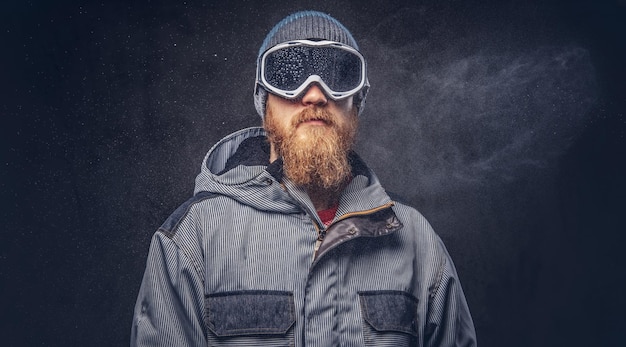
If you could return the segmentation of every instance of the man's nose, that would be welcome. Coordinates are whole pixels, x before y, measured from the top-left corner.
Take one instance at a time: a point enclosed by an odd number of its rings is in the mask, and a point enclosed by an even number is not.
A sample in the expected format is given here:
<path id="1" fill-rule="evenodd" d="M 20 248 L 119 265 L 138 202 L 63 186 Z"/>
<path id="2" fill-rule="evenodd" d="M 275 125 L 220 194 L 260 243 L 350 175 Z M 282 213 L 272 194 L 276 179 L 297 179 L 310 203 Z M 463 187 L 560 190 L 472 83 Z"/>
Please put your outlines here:
<path id="1" fill-rule="evenodd" d="M 324 105 L 328 102 L 327 98 L 322 89 L 318 84 L 312 83 L 305 91 L 302 97 L 302 103 L 305 105 L 315 105 L 320 106 Z"/>

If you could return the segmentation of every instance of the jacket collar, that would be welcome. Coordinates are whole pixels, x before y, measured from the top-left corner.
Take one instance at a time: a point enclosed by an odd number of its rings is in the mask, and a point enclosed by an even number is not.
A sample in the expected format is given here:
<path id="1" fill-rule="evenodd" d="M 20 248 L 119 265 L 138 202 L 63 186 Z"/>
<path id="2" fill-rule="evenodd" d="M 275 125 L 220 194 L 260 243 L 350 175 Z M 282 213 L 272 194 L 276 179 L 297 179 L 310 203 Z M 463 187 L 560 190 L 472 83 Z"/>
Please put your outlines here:
<path id="1" fill-rule="evenodd" d="M 270 148 L 265 131 L 261 128 L 256 127 L 241 130 L 226 137 L 217 143 L 206 155 L 202 169 L 196 180 L 196 192 L 207 191 L 229 196 L 245 204 L 249 204 L 258 209 L 266 209 L 291 213 L 305 207 L 311 215 L 315 215 L 315 210 L 303 189 L 292 184 L 283 174 L 283 162 L 279 159 L 268 165 Z M 368 210 L 387 204 L 391 201 L 380 184 L 376 176 L 355 152 L 350 152 L 349 161 L 352 167 L 353 179 L 344 190 L 340 199 L 337 216 L 354 212 Z M 271 181 L 283 184 L 267 185 Z"/>

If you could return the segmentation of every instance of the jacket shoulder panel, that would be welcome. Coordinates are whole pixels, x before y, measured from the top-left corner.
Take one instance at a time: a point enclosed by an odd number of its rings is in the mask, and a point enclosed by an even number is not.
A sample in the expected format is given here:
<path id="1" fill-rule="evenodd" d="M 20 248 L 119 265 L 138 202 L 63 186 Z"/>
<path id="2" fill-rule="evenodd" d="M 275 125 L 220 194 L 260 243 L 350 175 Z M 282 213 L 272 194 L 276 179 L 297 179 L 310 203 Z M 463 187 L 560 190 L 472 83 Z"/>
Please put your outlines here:
<path id="1" fill-rule="evenodd" d="M 199 202 L 219 196 L 219 194 L 214 193 L 205 191 L 201 191 L 196 194 L 181 205 L 173 212 L 163 224 L 159 227 L 158 231 L 161 232 L 171 239 L 175 236 L 177 230 L 180 223 L 188 213 L 192 206 Z"/>
<path id="2" fill-rule="evenodd" d="M 394 200 L 394 205 L 392 208 L 402 223 L 406 226 L 410 226 L 417 229 L 421 233 L 432 234 L 437 235 L 424 215 L 419 211 L 415 208 L 402 202 Z"/>

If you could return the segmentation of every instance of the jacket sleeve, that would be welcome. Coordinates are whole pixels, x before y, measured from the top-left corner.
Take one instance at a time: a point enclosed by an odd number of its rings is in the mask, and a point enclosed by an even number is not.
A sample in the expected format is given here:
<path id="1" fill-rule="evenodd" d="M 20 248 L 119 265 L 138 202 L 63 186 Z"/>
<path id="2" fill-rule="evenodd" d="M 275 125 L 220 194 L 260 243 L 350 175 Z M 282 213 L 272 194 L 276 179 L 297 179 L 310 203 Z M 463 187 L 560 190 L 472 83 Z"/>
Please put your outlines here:
<path id="1" fill-rule="evenodd" d="M 474 347 L 477 345 L 475 329 L 471 315 L 457 274 L 450 256 L 444 248 L 445 255 L 438 286 L 430 300 L 425 333 L 425 346 L 432 347 Z"/>
<path id="2" fill-rule="evenodd" d="M 164 233 L 159 231 L 153 237 L 150 248 L 144 275 L 134 310 L 133 323 L 131 333 L 131 346 L 207 346 L 203 317 L 204 307 L 203 280 L 191 261 L 174 241 Z"/>

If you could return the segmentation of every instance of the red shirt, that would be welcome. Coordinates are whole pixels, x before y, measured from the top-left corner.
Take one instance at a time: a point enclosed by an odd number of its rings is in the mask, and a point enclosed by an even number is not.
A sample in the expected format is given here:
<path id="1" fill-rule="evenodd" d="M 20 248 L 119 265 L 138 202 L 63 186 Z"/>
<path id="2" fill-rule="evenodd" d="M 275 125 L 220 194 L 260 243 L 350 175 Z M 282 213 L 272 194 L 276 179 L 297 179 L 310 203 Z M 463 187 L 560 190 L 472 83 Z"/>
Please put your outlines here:
<path id="1" fill-rule="evenodd" d="M 330 208 L 325 210 L 317 211 L 318 214 L 323 223 L 328 227 L 332 222 L 336 214 L 338 207 L 338 203 Z"/>

